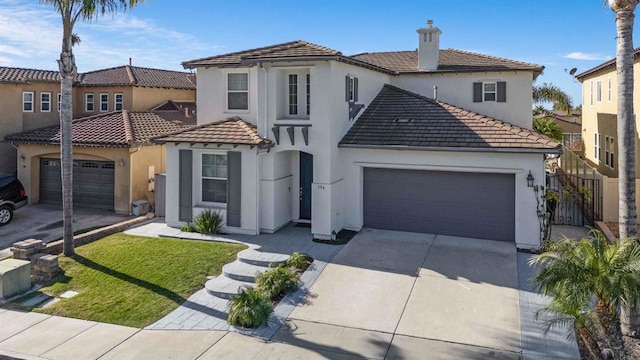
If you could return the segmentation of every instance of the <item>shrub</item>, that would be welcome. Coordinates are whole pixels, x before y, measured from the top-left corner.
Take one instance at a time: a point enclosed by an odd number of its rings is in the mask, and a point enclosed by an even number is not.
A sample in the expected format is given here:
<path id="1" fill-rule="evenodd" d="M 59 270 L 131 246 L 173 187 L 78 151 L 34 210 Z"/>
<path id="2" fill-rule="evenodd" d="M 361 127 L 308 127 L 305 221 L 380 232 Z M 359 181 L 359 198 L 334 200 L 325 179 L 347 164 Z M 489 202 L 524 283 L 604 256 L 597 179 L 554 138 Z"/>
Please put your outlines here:
<path id="1" fill-rule="evenodd" d="M 186 232 L 198 232 L 195 226 L 191 223 L 190 223 L 181 227 L 181 231 Z"/>
<path id="2" fill-rule="evenodd" d="M 228 315 L 227 322 L 231 325 L 246 327 L 251 328 L 256 328 L 267 323 L 269 316 L 273 310 L 273 306 L 270 301 L 263 293 L 252 288 L 247 288 L 231 298 L 231 302 Z"/>
<path id="3" fill-rule="evenodd" d="M 306 270 L 312 261 L 313 260 L 310 256 L 296 252 L 295 252 L 287 259 L 286 264 L 287 266 L 292 267 L 298 270 Z"/>
<path id="4" fill-rule="evenodd" d="M 256 279 L 256 288 L 272 300 L 280 294 L 291 292 L 297 288 L 298 276 L 294 271 L 287 267 L 281 266 L 267 271 L 259 275 Z"/>
<path id="5" fill-rule="evenodd" d="M 218 210 L 213 210 L 207 209 L 202 212 L 194 218 L 193 224 L 197 232 L 204 234 L 212 234 L 219 233 L 222 225 L 223 217 Z"/>

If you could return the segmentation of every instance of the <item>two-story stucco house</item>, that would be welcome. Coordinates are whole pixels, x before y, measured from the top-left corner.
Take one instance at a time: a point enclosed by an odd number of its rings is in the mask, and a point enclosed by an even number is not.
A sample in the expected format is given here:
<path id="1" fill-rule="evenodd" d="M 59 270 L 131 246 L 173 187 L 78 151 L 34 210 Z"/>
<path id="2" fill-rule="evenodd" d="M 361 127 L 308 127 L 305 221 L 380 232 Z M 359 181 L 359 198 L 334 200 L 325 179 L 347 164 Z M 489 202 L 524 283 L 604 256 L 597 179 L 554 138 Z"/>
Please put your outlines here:
<path id="1" fill-rule="evenodd" d="M 417 30 L 418 51 L 367 53 L 350 56 L 302 40 L 183 62 L 184 67 L 198 69 L 198 127 L 156 139 L 167 145 L 167 224 L 175 227 L 191 221 L 202 209 L 215 208 L 225 215 L 226 231 L 251 234 L 273 232 L 291 222 L 309 222 L 315 238 L 329 239 L 342 229 L 359 230 L 363 227 L 444 234 L 515 242 L 519 247 L 537 247 L 540 240 L 539 211 L 544 211 L 533 187 L 527 186 L 529 176 L 537 186 L 544 185 L 544 154 L 560 152 L 559 145 L 531 131 L 532 80 L 544 70 L 542 66 L 456 50 L 438 48 L 441 31 L 431 25 Z"/>

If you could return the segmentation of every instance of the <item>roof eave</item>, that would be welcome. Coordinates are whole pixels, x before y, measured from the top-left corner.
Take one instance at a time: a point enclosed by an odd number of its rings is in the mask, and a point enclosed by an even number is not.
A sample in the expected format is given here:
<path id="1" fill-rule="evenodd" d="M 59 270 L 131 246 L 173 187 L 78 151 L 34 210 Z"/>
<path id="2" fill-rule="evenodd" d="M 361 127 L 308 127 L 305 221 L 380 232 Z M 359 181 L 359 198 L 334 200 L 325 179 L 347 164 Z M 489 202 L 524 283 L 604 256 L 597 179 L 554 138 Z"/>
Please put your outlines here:
<path id="1" fill-rule="evenodd" d="M 348 144 L 340 143 L 337 147 L 344 148 L 378 149 L 381 150 L 394 150 L 417 151 L 436 151 L 459 152 L 487 152 L 510 153 L 527 153 L 550 154 L 562 154 L 562 149 L 558 147 L 549 149 L 533 148 L 497 148 L 493 147 L 489 148 L 465 147 L 449 147 L 427 146 L 416 146 L 394 145 L 357 144 Z"/>

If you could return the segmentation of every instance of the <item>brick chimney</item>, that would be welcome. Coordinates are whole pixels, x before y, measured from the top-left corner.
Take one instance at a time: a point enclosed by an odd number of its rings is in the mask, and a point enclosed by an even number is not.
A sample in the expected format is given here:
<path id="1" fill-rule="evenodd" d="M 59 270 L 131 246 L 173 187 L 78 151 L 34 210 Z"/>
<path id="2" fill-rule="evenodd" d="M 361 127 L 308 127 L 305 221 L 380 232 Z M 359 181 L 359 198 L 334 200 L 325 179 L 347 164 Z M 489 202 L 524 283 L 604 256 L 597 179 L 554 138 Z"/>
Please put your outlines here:
<path id="1" fill-rule="evenodd" d="M 418 58 L 418 70 L 423 71 L 432 71 L 437 70 L 439 62 L 439 37 L 442 31 L 438 28 L 433 26 L 433 20 L 427 20 L 427 28 L 421 28 L 416 31 L 419 35 Z"/>

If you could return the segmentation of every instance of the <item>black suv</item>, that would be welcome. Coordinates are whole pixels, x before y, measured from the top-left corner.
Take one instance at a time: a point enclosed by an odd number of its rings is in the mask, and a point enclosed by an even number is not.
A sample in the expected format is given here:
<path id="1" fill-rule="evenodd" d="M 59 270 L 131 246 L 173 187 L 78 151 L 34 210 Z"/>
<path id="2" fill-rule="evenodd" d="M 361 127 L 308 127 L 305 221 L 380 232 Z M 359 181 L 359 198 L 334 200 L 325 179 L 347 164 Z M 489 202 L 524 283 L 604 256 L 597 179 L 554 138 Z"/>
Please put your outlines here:
<path id="1" fill-rule="evenodd" d="M 0 173 L 0 226 L 10 223 L 13 218 L 13 211 L 26 205 L 28 201 L 23 185 L 20 182 L 14 175 L 9 175 Z"/>

